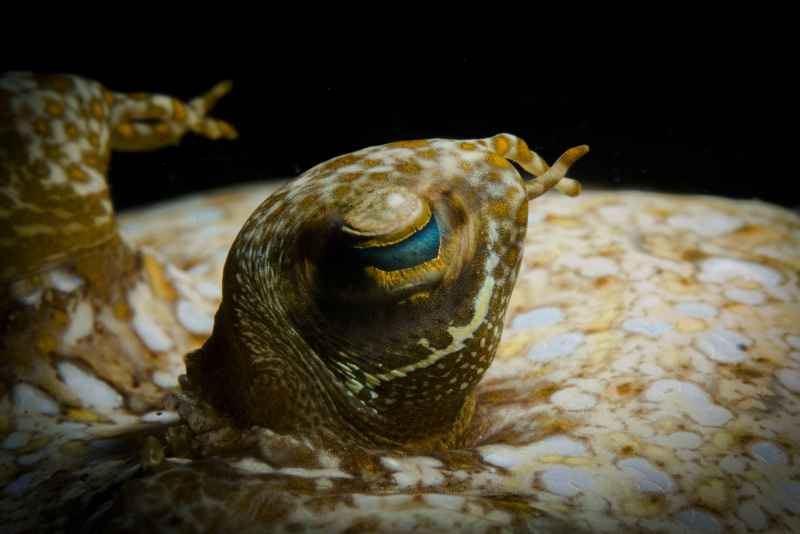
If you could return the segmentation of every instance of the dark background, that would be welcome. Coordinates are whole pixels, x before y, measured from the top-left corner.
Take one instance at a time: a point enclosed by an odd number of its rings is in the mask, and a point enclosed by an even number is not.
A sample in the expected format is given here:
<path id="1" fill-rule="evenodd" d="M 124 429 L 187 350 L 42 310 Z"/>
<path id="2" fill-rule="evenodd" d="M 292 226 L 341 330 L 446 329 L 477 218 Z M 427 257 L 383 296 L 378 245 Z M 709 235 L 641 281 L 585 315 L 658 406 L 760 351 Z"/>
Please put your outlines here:
<path id="1" fill-rule="evenodd" d="M 290 55 L 271 47 L 247 58 L 223 54 L 190 61 L 163 55 L 158 62 L 129 59 L 123 62 L 78 61 L 36 62 L 11 68 L 69 72 L 96 79 L 115 91 L 154 91 L 188 99 L 203 92 L 220 79 L 233 79 L 235 88 L 217 107 L 212 115 L 230 121 L 240 132 L 240 140 L 212 142 L 189 135 L 177 146 L 150 153 L 114 153 L 111 166 L 112 191 L 118 209 L 238 183 L 291 177 L 326 159 L 364 147 L 397 140 L 434 137 L 479 138 L 506 131 L 521 136 L 550 163 L 570 146 L 587 143 L 592 151 L 569 173 L 588 187 L 637 189 L 761 199 L 794 208 L 800 205 L 800 196 L 794 192 L 793 134 L 784 133 L 793 123 L 785 66 L 765 50 L 751 55 L 746 44 L 715 43 L 686 50 L 638 51 L 636 45 L 575 55 L 555 50 L 538 58 L 533 54 L 517 57 L 461 52 L 435 54 L 403 49 L 376 54 L 318 48 L 312 53 Z"/>

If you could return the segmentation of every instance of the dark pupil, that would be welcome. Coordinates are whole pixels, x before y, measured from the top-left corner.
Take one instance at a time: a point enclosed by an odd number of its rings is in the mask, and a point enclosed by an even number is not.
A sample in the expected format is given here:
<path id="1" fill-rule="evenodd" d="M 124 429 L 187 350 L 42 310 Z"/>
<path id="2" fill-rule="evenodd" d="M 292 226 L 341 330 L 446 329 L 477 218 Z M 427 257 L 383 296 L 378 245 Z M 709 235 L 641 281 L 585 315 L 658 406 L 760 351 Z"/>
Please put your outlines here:
<path id="1" fill-rule="evenodd" d="M 386 271 L 391 271 L 404 269 L 418 265 L 437 257 L 439 251 L 440 239 L 439 229 L 435 217 L 431 216 L 429 222 L 420 230 L 403 241 L 387 246 L 355 249 L 356 254 L 364 263 Z"/>

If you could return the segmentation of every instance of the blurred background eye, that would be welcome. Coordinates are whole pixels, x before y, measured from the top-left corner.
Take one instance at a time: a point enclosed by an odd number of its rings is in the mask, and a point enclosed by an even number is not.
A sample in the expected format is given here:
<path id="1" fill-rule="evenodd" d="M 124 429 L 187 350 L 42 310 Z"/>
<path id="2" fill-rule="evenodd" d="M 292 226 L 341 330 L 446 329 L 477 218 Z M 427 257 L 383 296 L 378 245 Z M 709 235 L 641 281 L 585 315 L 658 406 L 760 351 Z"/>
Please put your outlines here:
<path id="1" fill-rule="evenodd" d="M 419 230 L 401 241 L 389 245 L 360 248 L 354 248 L 355 255 L 362 263 L 386 271 L 395 271 L 414 267 L 438 257 L 440 244 L 440 232 L 435 216 L 431 216 L 427 224 Z"/>

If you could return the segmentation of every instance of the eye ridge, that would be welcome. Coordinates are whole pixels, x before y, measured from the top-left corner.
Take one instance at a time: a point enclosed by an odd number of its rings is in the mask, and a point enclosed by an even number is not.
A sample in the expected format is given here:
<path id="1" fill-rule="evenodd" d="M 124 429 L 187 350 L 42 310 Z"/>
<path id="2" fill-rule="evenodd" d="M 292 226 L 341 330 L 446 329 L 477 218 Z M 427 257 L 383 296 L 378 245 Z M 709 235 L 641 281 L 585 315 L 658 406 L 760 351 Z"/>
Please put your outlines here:
<path id="1" fill-rule="evenodd" d="M 387 246 L 378 246 L 353 249 L 357 257 L 364 263 L 385 271 L 396 271 L 413 267 L 434 259 L 438 256 L 440 245 L 440 232 L 436 217 L 432 215 L 427 224 L 418 231 L 401 241 Z"/>

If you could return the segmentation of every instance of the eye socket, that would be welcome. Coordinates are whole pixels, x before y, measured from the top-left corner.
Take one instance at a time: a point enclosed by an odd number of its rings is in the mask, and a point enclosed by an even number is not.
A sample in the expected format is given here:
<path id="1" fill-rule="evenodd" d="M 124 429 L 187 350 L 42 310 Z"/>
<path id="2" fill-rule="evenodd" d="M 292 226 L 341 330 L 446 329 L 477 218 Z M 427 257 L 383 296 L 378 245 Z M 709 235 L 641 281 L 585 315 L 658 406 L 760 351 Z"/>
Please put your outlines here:
<path id="1" fill-rule="evenodd" d="M 364 248 L 354 248 L 353 250 L 357 258 L 363 263 L 385 271 L 394 271 L 411 268 L 436 258 L 439 254 L 440 240 L 440 232 L 435 216 L 431 215 L 430 219 L 424 227 L 400 242 L 385 246 L 376 246 Z"/>

